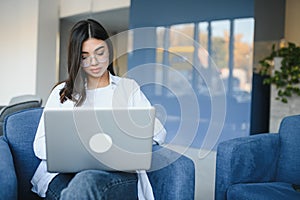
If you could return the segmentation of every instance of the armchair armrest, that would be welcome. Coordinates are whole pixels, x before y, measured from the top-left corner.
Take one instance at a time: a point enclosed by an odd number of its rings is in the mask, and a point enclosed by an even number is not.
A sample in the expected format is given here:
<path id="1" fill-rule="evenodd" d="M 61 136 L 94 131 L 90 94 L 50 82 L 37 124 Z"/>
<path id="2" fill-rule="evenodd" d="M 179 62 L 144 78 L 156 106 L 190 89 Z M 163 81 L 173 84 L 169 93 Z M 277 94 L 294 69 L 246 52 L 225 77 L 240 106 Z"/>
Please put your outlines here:
<path id="1" fill-rule="evenodd" d="M 226 141 L 220 143 L 217 149 L 215 193 L 216 200 L 226 199 L 226 190 L 232 185 L 237 183 L 262 182 L 271 181 L 275 179 L 276 168 L 279 155 L 279 150 L 278 146 L 280 145 L 278 134 L 269 134 L 261 134 L 245 137 L 237 138 Z"/>
<path id="2" fill-rule="evenodd" d="M 17 199 L 17 190 L 18 192 L 17 185 L 17 180 L 12 155 L 9 146 L 5 140 L 5 139 L 2 135 L 0 138 L 0 183 L 1 187 L 0 194 L 1 199 Z"/>

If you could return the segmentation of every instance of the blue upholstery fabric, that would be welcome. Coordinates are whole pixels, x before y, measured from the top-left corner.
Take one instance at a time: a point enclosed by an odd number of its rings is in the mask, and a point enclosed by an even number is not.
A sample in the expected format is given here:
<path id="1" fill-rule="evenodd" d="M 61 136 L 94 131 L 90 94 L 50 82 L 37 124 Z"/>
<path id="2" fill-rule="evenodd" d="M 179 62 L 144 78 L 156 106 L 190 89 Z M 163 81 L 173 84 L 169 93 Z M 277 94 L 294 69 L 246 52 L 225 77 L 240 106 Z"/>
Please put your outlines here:
<path id="1" fill-rule="evenodd" d="M 281 147 L 277 175 L 277 179 L 278 181 L 294 183 L 295 184 L 300 185 L 300 115 L 295 116 L 291 116 L 284 118 L 282 122 L 279 130 L 280 134 Z"/>
<path id="2" fill-rule="evenodd" d="M 3 124 L 6 116 L 18 111 L 31 108 L 41 107 L 42 101 L 43 100 L 39 97 L 35 95 L 21 95 L 12 98 L 9 103 L 9 105 L 5 106 L 4 107 L 0 109 L 0 135 L 3 135 Z"/>
<path id="3" fill-rule="evenodd" d="M 282 199 L 299 199 L 299 193 L 292 188 L 292 184 L 299 184 L 300 178 L 300 116 L 291 116 L 283 119 L 278 134 L 262 134 L 233 139 L 220 143 L 217 149 L 215 192 L 215 200 L 232 199 L 277 199 L 280 197 L 287 197 Z M 278 191 L 278 196 L 274 191 Z"/>
<path id="4" fill-rule="evenodd" d="M 41 199 L 31 191 L 31 185 L 30 181 L 40 161 L 40 160 L 35 157 L 33 150 L 33 142 L 35 134 L 42 112 L 42 108 L 33 108 L 35 109 L 24 110 L 10 115 L 6 118 L 4 126 L 5 134 L 0 137 L 0 183 L 1 187 L 0 192 L 0 199 L 11 200 L 16 199 L 23 200 L 28 200 Z M 159 163 L 168 164 L 163 168 L 148 173 L 150 181 L 151 182 L 156 200 L 162 199 L 166 200 L 170 199 L 175 200 L 177 199 L 184 200 L 194 199 L 195 175 L 194 164 L 189 158 L 182 156 L 170 150 L 166 150 L 153 155 L 152 167 Z M 161 147 L 157 146 L 152 149 L 157 150 Z M 173 157 L 178 158 L 174 161 Z"/>
<path id="5" fill-rule="evenodd" d="M 10 117 L 6 118 L 5 123 L 4 136 L 7 140 L 10 147 L 14 162 L 15 169 L 18 182 L 18 191 L 19 199 L 35 199 L 36 196 L 31 190 L 32 185 L 31 185 L 30 181 L 40 161 L 35 155 L 32 147 L 35 134 L 41 114 L 42 114 L 42 107 L 37 109 L 30 109 L 25 112 L 21 111 L 11 115 Z"/>
<path id="6" fill-rule="evenodd" d="M 262 134 L 253 136 L 238 138 L 226 141 L 219 144 L 217 151 L 216 172 L 216 176 L 215 195 L 216 199 L 225 199 L 227 190 L 229 186 L 235 183 L 262 182 L 271 181 L 275 179 L 275 174 L 277 165 L 277 161 L 279 150 L 275 147 L 279 145 L 279 138 L 278 134 Z"/>
<path id="7" fill-rule="evenodd" d="M 7 200 L 13 199 L 17 199 L 17 179 L 14 166 L 12 155 L 8 145 L 3 136 L 0 136 L 0 150 L 1 154 L 0 175 L 1 175 L 0 182 L 1 188 L 0 191 L 0 199 Z M 2 187 L 5 185 L 5 188 Z M 6 181 L 9 180 L 8 182 Z"/>
<path id="8" fill-rule="evenodd" d="M 240 184 L 236 184 L 231 186 L 228 190 L 227 195 L 227 199 L 242 200 L 296 200 L 300 199 L 300 192 L 297 192 L 293 189 L 291 184 L 280 182 L 271 182 L 267 183 L 258 183 Z"/>

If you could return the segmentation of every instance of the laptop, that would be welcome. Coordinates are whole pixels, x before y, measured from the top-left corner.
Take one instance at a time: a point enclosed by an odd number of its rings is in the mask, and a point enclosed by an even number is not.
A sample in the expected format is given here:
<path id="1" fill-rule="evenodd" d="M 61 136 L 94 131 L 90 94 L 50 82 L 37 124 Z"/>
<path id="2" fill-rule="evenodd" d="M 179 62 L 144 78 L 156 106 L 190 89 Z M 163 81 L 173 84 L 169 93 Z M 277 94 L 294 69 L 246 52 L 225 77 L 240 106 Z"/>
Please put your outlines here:
<path id="1" fill-rule="evenodd" d="M 44 118 L 46 142 L 47 167 L 49 172 L 58 172 L 69 173 L 76 172 L 88 169 L 95 169 L 113 171 L 126 171 L 145 170 L 149 169 L 151 165 L 153 137 L 155 116 L 155 107 L 145 107 L 141 108 L 133 107 L 130 108 L 48 108 L 44 110 Z"/>

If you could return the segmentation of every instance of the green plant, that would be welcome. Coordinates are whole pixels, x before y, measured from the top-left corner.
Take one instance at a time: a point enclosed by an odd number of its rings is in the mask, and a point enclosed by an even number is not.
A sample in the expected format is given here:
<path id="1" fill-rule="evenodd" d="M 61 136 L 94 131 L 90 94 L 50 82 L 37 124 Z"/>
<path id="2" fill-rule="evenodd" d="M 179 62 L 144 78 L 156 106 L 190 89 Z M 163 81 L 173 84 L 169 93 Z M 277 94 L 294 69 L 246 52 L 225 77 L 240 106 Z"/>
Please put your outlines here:
<path id="1" fill-rule="evenodd" d="M 259 61 L 260 67 L 256 69 L 259 74 L 265 76 L 263 83 L 271 85 L 272 84 L 276 86 L 277 91 L 277 95 L 276 99 L 284 103 L 288 103 L 288 97 L 290 97 L 294 94 L 300 96 L 300 90 L 299 86 L 300 78 L 300 47 L 295 45 L 294 43 L 288 43 L 287 46 L 279 48 L 280 49 L 275 49 L 276 44 L 273 44 L 271 54 L 263 59 Z M 274 69 L 274 57 L 281 57 L 282 59 L 280 69 Z"/>

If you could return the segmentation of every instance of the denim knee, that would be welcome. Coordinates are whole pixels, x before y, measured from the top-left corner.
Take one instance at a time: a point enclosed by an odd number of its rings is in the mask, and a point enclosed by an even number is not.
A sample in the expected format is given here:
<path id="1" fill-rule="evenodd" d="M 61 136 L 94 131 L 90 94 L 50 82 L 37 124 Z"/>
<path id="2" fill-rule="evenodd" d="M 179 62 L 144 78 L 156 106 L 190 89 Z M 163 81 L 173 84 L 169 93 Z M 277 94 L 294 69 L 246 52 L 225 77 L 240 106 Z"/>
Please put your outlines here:
<path id="1" fill-rule="evenodd" d="M 169 200 L 190 200 L 194 199 L 195 179 L 195 167 L 193 161 L 189 159 L 185 156 L 173 151 L 166 148 L 162 149 L 161 147 L 154 147 L 154 153 L 152 159 L 152 165 L 151 169 L 148 173 L 149 180 L 152 184 L 153 192 L 156 199 Z"/>
<path id="2" fill-rule="evenodd" d="M 82 200 L 87 199 L 136 199 L 137 194 L 137 190 L 136 186 L 137 182 L 137 178 L 136 174 L 120 172 L 109 172 L 97 170 L 86 170 L 76 174 L 69 184 L 68 187 L 63 190 L 61 194 L 61 199 L 78 199 Z"/>

